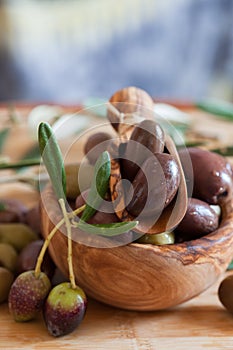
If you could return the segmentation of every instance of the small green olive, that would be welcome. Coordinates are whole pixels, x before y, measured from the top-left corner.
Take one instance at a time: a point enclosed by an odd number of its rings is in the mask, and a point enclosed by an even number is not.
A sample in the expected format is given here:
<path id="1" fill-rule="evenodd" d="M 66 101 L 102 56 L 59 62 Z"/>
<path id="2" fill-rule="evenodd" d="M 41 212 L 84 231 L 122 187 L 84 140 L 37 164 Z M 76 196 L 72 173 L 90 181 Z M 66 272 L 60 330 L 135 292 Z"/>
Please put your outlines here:
<path id="1" fill-rule="evenodd" d="M 16 267 L 18 255 L 14 247 L 7 243 L 0 243 L 0 266 L 2 266 L 8 269 L 13 272 L 16 270 Z"/>
<path id="2" fill-rule="evenodd" d="M 157 245 L 174 244 L 175 240 L 175 235 L 173 231 L 169 232 L 170 231 L 168 231 L 158 234 L 146 234 L 141 237 L 137 240 L 138 243 L 149 244 Z"/>
<path id="3" fill-rule="evenodd" d="M 80 193 L 80 189 L 83 191 L 90 187 L 91 182 L 94 174 L 94 168 L 91 164 L 87 163 L 81 165 L 81 171 L 79 171 L 80 169 L 80 165 L 78 164 L 69 164 L 65 166 L 67 182 L 66 193 L 68 198 L 71 199 L 75 199 Z"/>
<path id="4" fill-rule="evenodd" d="M 16 250 L 16 251 L 20 251 L 29 243 L 37 239 L 38 239 L 38 237 L 36 233 L 27 225 L 20 223 L 8 223 L 4 224 L 0 224 L 0 242 L 3 243 L 7 243 L 13 246 Z"/>

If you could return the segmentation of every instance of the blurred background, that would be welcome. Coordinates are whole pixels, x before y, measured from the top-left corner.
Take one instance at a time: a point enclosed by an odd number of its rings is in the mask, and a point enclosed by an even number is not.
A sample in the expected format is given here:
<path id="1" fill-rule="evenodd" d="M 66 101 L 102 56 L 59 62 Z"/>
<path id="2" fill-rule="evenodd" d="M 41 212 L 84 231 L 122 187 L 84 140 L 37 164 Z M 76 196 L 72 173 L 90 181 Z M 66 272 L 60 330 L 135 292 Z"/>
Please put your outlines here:
<path id="1" fill-rule="evenodd" d="M 196 100 L 206 97 L 215 97 L 231 101 L 233 100 L 233 0 L 66 0 L 8 0 L 0 1 L 0 101 L 20 100 L 37 102 L 42 101 L 74 104 L 90 96 L 108 98 L 117 90 L 125 86 L 135 85 L 146 90 L 155 97 L 162 98 L 188 100 Z"/>

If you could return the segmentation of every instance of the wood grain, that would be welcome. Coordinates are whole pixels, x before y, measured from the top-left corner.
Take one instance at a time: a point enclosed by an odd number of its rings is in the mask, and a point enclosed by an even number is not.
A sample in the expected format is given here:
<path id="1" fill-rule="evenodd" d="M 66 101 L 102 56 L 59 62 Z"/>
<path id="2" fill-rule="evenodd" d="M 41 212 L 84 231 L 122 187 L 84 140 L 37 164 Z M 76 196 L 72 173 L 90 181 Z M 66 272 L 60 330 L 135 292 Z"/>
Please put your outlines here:
<path id="1" fill-rule="evenodd" d="M 121 113 L 127 114 L 132 113 L 136 113 L 147 116 L 147 118 L 153 118 L 153 113 L 152 113 L 154 106 L 152 98 L 148 95 L 145 91 L 135 87 L 126 87 L 116 92 L 109 100 L 115 109 Z M 111 110 L 109 105 L 107 113 L 107 116 L 113 127 L 118 130 L 120 120 L 118 112 L 117 114 Z"/>
<path id="2" fill-rule="evenodd" d="M 86 315 L 80 326 L 71 334 L 61 338 L 54 338 L 48 334 L 41 316 L 37 320 L 27 323 L 17 323 L 13 321 L 8 311 L 7 304 L 0 305 L 0 348 L 5 350 L 16 349 L 65 349 L 74 350 L 78 349 L 117 350 L 121 349 L 128 350 L 166 350 L 170 349 L 185 350 L 197 350 L 206 349 L 219 350 L 232 348 L 232 338 L 233 318 L 221 305 L 217 297 L 217 291 L 220 279 L 208 291 L 186 303 L 178 307 L 166 311 L 148 312 L 141 312 L 127 311 L 107 306 L 89 298 L 89 302 Z"/>

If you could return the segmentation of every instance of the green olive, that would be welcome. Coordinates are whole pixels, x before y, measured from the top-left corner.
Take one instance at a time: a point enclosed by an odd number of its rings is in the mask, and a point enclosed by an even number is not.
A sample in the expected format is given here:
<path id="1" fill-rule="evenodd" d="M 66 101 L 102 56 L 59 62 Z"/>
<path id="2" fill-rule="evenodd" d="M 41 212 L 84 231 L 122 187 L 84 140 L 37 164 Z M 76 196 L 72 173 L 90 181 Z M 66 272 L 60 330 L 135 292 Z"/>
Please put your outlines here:
<path id="1" fill-rule="evenodd" d="M 169 232 L 170 231 L 168 231 L 158 234 L 146 234 L 141 237 L 137 240 L 138 243 L 149 244 L 157 245 L 174 244 L 175 240 L 175 235 L 173 231 Z"/>
<path id="2" fill-rule="evenodd" d="M 69 164 L 65 166 L 67 183 L 66 187 L 66 191 L 67 197 L 71 199 L 75 199 L 80 193 L 80 189 L 83 191 L 90 187 L 91 182 L 94 172 L 94 167 L 88 163 L 84 163 L 86 164 L 82 164 L 81 169 L 83 170 L 79 171 L 81 165 L 77 164 Z"/>
<path id="3" fill-rule="evenodd" d="M 17 259 L 18 255 L 14 247 L 7 243 L 0 243 L 0 266 L 2 266 L 8 269 L 13 272 L 16 270 Z"/>
<path id="4" fill-rule="evenodd" d="M 9 270 L 3 267 L 0 267 L 0 303 L 1 303 L 7 300 L 10 289 L 14 279 L 13 273 Z"/>
<path id="5" fill-rule="evenodd" d="M 8 223 L 4 224 L 0 224 L 0 243 L 7 243 L 13 246 L 18 252 L 22 250 L 27 244 L 37 239 L 38 239 L 38 237 L 36 233 L 27 225 L 20 223 Z"/>

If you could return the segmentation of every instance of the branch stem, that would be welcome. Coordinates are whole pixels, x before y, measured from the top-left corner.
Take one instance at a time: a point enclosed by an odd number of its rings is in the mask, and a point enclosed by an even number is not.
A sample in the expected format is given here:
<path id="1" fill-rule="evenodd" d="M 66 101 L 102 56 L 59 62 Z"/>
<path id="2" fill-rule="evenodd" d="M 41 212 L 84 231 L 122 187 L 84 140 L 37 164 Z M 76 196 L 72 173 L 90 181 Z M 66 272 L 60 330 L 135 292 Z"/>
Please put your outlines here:
<path id="1" fill-rule="evenodd" d="M 44 257 L 46 251 L 49 245 L 51 240 L 60 227 L 65 223 L 65 217 L 62 218 L 56 225 L 49 234 L 45 240 L 38 257 L 35 269 L 35 277 L 38 278 L 41 272 L 41 267 Z M 76 215 L 80 214 L 85 208 L 86 205 L 84 205 L 69 213 L 66 212 L 66 214 L 68 218 L 72 218 Z"/>
<path id="2" fill-rule="evenodd" d="M 77 288 L 76 281 L 75 283 L 75 278 L 73 268 L 72 246 L 72 237 L 71 224 L 68 215 L 65 205 L 64 199 L 60 197 L 59 202 L 60 206 L 63 214 L 66 227 L 67 231 L 68 243 L 68 251 L 67 258 L 69 273 L 69 277 L 71 285 L 72 288 L 75 289 Z"/>

